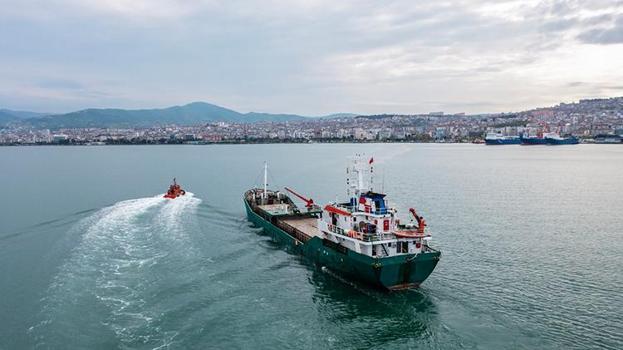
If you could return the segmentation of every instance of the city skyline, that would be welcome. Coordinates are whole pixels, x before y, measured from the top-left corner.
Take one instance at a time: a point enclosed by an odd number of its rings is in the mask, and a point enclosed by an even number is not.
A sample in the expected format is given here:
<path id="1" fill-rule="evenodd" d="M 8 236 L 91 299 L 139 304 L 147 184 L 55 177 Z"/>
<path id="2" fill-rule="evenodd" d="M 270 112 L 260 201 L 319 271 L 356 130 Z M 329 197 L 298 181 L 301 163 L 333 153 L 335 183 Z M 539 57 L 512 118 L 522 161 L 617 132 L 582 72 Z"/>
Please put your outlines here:
<path id="1" fill-rule="evenodd" d="M 207 101 L 234 107 L 242 112 L 294 113 L 304 115 L 320 115 L 343 112 L 362 114 L 394 113 L 407 114 L 441 111 L 449 113 L 483 113 L 510 112 L 587 98 L 620 96 L 623 92 L 623 60 L 623 1 L 563 1 L 543 2 L 507 1 L 491 3 L 476 1 L 440 2 L 419 4 L 397 1 L 391 3 L 303 1 L 287 2 L 219 4 L 206 1 L 137 1 L 119 0 L 111 2 L 56 0 L 41 4 L 30 0 L 12 4 L 1 0 L 4 10 L 0 15 L 0 45 L 4 53 L 0 59 L 0 106 L 11 109 L 58 113 L 92 107 L 147 108 L 181 104 L 191 101 Z"/>
<path id="2" fill-rule="evenodd" d="M 549 134 L 575 136 L 588 143 L 621 143 L 623 135 L 623 97 L 618 98 L 582 100 L 577 103 L 560 105 L 517 113 L 481 115 L 447 114 L 346 116 L 330 118 L 310 118 L 288 115 L 223 115 L 229 110 L 217 109 L 215 115 L 203 115 L 205 110 L 199 110 L 199 114 L 188 120 L 190 109 L 182 113 L 176 108 L 173 117 L 162 114 L 162 110 L 129 115 L 125 114 L 95 114 L 95 117 L 78 113 L 70 117 L 56 116 L 11 122 L 0 130 L 0 145 L 70 144 L 75 145 L 124 144 L 173 144 L 188 143 L 195 144 L 228 143 L 339 142 L 481 142 L 486 134 L 496 134 L 516 137 L 521 135 L 534 136 Z"/>

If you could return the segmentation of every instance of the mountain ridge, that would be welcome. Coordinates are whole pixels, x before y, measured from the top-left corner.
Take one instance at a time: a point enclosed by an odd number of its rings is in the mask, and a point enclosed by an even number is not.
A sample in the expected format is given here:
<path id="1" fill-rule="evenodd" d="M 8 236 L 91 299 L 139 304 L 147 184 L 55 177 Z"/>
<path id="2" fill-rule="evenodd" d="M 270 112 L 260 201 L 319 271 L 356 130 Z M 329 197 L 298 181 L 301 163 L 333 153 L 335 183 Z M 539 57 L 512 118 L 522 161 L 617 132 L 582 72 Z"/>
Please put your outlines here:
<path id="1" fill-rule="evenodd" d="M 149 127 L 171 124 L 184 125 L 193 125 L 211 122 L 229 122 L 248 123 L 278 121 L 300 121 L 315 118 L 293 114 L 280 114 L 257 112 L 242 113 L 228 108 L 205 102 L 194 102 L 186 104 L 162 108 L 142 109 L 96 108 L 89 108 L 67 113 L 38 116 L 27 118 L 12 118 L 8 116 L 1 118 L 5 114 L 0 114 L 0 124 L 7 123 L 16 123 L 35 128 L 51 129 L 68 128 L 116 128 Z"/>
<path id="2" fill-rule="evenodd" d="M 0 126 L 4 125 L 11 122 L 19 122 L 20 120 L 44 116 L 50 113 L 42 113 L 26 111 L 6 109 L 0 108 Z"/>

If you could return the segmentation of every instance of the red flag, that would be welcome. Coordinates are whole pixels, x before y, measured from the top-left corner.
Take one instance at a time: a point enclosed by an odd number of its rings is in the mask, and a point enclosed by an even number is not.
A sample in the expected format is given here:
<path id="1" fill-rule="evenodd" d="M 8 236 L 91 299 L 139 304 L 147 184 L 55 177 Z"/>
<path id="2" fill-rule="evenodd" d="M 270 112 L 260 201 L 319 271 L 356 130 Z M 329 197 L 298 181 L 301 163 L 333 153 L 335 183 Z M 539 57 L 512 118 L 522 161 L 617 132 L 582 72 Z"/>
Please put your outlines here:
<path id="1" fill-rule="evenodd" d="M 372 164 L 374 160 L 372 156 L 369 161 L 369 164 Z"/>

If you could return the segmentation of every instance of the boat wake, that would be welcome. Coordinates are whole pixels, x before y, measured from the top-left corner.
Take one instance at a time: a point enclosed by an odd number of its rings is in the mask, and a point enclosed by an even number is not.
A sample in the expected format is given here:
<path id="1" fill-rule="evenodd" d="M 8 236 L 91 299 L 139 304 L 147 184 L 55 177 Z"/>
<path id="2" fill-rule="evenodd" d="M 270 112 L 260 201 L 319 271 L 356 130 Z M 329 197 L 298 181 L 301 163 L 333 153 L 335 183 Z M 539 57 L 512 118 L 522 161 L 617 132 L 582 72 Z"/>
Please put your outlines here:
<path id="1" fill-rule="evenodd" d="M 180 282 L 185 271 L 199 260 L 193 246 L 191 232 L 196 229 L 195 211 L 201 201 L 188 192 L 185 196 L 170 201 L 160 196 L 123 201 L 98 211 L 73 227 L 81 233 L 81 240 L 51 282 L 46 295 L 42 300 L 41 322 L 30 329 L 39 347 L 89 348 L 104 347 L 148 347 L 153 348 L 170 344 L 176 336 L 176 330 L 168 330 L 163 320 L 166 310 L 166 291 Z M 100 339 L 115 339 L 117 343 L 102 344 Z"/>

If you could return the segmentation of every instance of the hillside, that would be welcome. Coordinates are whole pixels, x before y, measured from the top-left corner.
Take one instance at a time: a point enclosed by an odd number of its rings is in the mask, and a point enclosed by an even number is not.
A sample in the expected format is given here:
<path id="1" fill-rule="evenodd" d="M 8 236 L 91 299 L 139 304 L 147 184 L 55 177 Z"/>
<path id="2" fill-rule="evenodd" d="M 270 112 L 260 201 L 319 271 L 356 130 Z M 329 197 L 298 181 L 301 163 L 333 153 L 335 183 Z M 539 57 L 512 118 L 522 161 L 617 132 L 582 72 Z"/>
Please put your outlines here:
<path id="1" fill-rule="evenodd" d="M 50 129 L 67 128 L 116 128 L 147 127 L 170 124 L 185 125 L 191 125 L 218 121 L 252 123 L 266 121 L 288 121 L 303 120 L 307 117 L 292 114 L 248 113 L 242 113 L 215 105 L 203 102 L 195 102 L 181 106 L 176 106 L 160 109 L 141 109 L 137 110 L 115 109 L 87 109 L 64 114 L 44 116 L 26 119 L 23 123 L 35 128 L 46 128 Z"/>
<path id="2" fill-rule="evenodd" d="M 25 111 L 19 111 L 7 109 L 0 109 L 0 126 L 3 126 L 9 123 L 13 123 L 18 122 L 23 119 L 38 117 L 44 116 L 48 114 L 44 113 L 41 113 Z"/>

